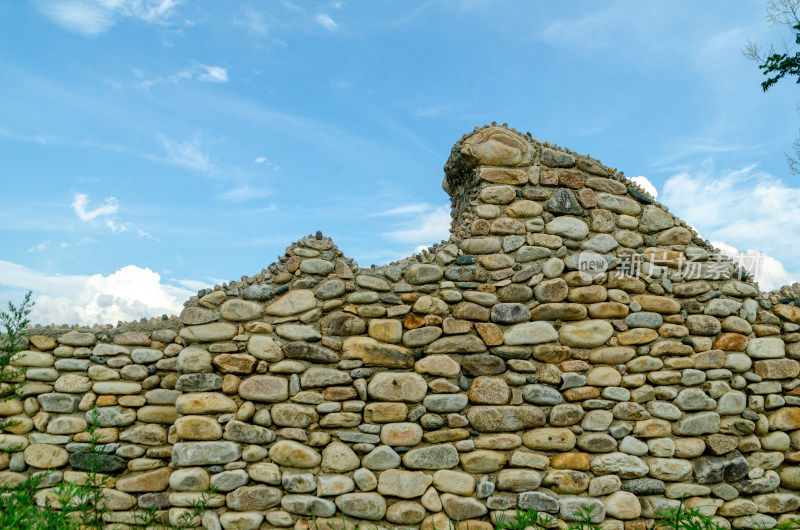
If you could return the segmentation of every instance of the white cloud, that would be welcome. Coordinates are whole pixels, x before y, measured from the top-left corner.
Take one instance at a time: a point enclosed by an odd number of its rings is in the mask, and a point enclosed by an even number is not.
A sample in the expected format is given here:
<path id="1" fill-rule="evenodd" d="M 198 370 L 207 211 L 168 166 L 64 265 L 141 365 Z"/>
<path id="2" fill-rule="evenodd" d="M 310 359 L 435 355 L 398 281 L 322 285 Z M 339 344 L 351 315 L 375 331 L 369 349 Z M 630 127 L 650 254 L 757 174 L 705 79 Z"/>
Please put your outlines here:
<path id="1" fill-rule="evenodd" d="M 197 76 L 197 80 L 203 82 L 207 82 L 224 83 L 229 81 L 228 75 L 226 69 L 218 66 L 214 66 L 200 65 L 205 71 L 198 74 Z"/>
<path id="2" fill-rule="evenodd" d="M 711 244 L 718 249 L 725 255 L 729 256 L 745 270 L 755 276 L 755 280 L 759 285 L 762 291 L 771 291 L 792 283 L 796 279 L 788 272 L 780 261 L 759 251 L 751 249 L 743 252 L 733 246 L 721 241 L 711 241 Z"/>
<path id="3" fill-rule="evenodd" d="M 723 241 L 735 248 L 756 249 L 767 256 L 764 260 L 767 270 L 761 280 L 764 288 L 774 288 L 778 283 L 785 284 L 800 277 L 800 268 L 787 272 L 781 263 L 800 263 L 800 247 L 796 244 L 800 237 L 800 188 L 788 185 L 780 179 L 756 169 L 754 164 L 738 170 L 717 172 L 713 168 L 693 174 L 681 173 L 669 178 L 662 188 L 662 201 L 687 223 L 691 223 L 703 236 L 716 241 Z"/>
<path id="4" fill-rule="evenodd" d="M 18 264 L 0 260 L 0 285 L 16 289 L 33 290 L 36 303 L 31 317 L 34 324 L 81 324 L 85 325 L 113 323 L 160 316 L 164 314 L 178 314 L 182 308 L 182 302 L 194 293 L 186 289 L 163 283 L 159 274 L 147 268 L 128 265 L 109 275 L 64 275 L 43 273 Z"/>
<path id="5" fill-rule="evenodd" d="M 207 65 L 200 63 L 195 63 L 174 74 L 165 77 L 164 76 L 148 79 L 142 71 L 137 69 L 132 70 L 133 75 L 138 78 L 137 85 L 147 90 L 154 86 L 164 83 L 175 84 L 188 80 L 195 80 L 199 82 L 222 83 L 227 83 L 229 80 L 227 69 L 221 66 Z"/>
<path id="6" fill-rule="evenodd" d="M 53 22 L 70 31 L 87 36 L 93 36 L 103 33 L 111 28 L 121 19 L 130 17 L 154 24 L 168 24 L 171 19 L 180 0 L 41 0 L 38 4 L 39 10 Z"/>
<path id="7" fill-rule="evenodd" d="M 191 141 L 181 142 L 173 141 L 163 135 L 160 137 L 163 148 L 167 151 L 168 161 L 173 164 L 195 170 L 207 172 L 213 168 L 209 155 L 201 149 L 199 140 L 195 139 Z"/>
<path id="8" fill-rule="evenodd" d="M 220 284 L 224 283 L 224 280 L 212 281 L 202 281 L 187 279 L 170 279 L 170 281 L 174 282 L 179 285 L 183 286 L 191 290 L 196 291 L 210 287 L 216 284 Z"/>
<path id="9" fill-rule="evenodd" d="M 113 197 L 106 198 L 103 205 L 91 210 L 86 209 L 89 203 L 89 195 L 81 193 L 76 193 L 71 204 L 74 212 L 82 221 L 87 222 L 102 216 L 110 216 L 114 214 L 118 211 L 119 207 L 117 200 Z"/>
<path id="10" fill-rule="evenodd" d="M 74 212 L 83 222 L 92 222 L 99 218 L 105 218 L 104 225 L 111 230 L 112 234 L 119 234 L 135 230 L 140 238 L 155 239 L 152 235 L 136 227 L 131 222 L 118 222 L 114 215 L 120 209 L 117 200 L 113 197 L 106 198 L 103 205 L 91 210 L 87 209 L 90 201 L 88 194 L 76 193 L 71 204 Z M 42 244 L 29 250 L 28 252 L 44 250 L 49 241 L 42 248 Z M 62 248 L 69 246 L 69 243 L 61 243 Z"/>
<path id="11" fill-rule="evenodd" d="M 330 31 L 337 29 L 338 25 L 328 14 L 321 13 L 315 16 L 315 22 L 322 26 L 326 29 Z"/>
<path id="12" fill-rule="evenodd" d="M 654 198 L 657 198 L 658 192 L 656 188 L 649 179 L 643 176 L 631 177 L 630 180 L 634 182 L 640 186 L 648 193 Z"/>
<path id="13" fill-rule="evenodd" d="M 262 163 L 266 162 L 266 158 L 262 156 L 260 156 L 256 158 L 255 157 L 254 162 L 258 164 L 264 164 Z"/>
<path id="14" fill-rule="evenodd" d="M 130 227 L 130 223 L 122 223 L 118 224 L 112 219 L 107 219 L 105 223 L 107 227 L 111 229 L 112 233 L 116 234 L 125 232 L 129 231 Z"/>
<path id="15" fill-rule="evenodd" d="M 268 188 L 255 188 L 245 184 L 245 185 L 232 189 L 222 194 L 221 198 L 234 202 L 240 202 L 248 200 L 267 197 L 272 193 Z"/>
<path id="16" fill-rule="evenodd" d="M 39 252 L 43 251 L 49 246 L 50 242 L 49 240 L 48 240 L 28 249 L 28 252 Z"/>
<path id="17" fill-rule="evenodd" d="M 386 215 L 411 215 L 412 218 L 398 222 L 397 229 L 385 232 L 384 236 L 396 242 L 412 245 L 416 248 L 421 247 L 427 247 L 449 237 L 451 219 L 449 206 L 435 206 L 424 204 L 413 204 L 389 210 Z"/>

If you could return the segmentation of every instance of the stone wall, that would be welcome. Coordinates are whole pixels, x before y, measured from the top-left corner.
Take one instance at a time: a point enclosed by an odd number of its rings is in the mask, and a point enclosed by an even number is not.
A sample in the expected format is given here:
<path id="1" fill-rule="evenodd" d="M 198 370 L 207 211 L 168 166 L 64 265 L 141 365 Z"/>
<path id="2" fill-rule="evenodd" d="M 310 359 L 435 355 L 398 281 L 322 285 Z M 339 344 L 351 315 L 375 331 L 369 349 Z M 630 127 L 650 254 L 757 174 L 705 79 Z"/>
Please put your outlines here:
<path id="1" fill-rule="evenodd" d="M 125 520 L 134 505 L 162 507 L 173 519 L 212 484 L 218 492 L 204 521 L 207 528 L 309 527 L 312 509 L 322 528 L 341 525 L 340 511 L 351 524 L 380 520 L 383 527 L 447 528 L 447 520 L 472 521 L 480 529 L 518 509 L 536 508 L 563 523 L 584 505 L 609 529 L 642 529 L 662 510 L 684 501 L 734 528 L 766 528 L 798 516 L 800 480 L 800 285 L 765 295 L 737 274 L 733 263 L 715 259 L 709 245 L 621 174 L 593 160 L 501 127 L 487 126 L 461 138 L 446 164 L 444 188 L 453 198 L 452 238 L 398 263 L 362 270 L 320 234 L 301 239 L 262 273 L 199 293 L 187 302 L 180 318 L 131 328 L 80 330 L 31 330 L 29 347 L 16 363 L 28 368 L 24 399 L 0 405 L 0 414 L 21 422 L 0 438 L 0 446 L 24 445 L 24 450 L 0 458 L 0 480 L 9 484 L 46 468 L 56 468 L 39 495 L 44 503 L 54 480 L 78 480 L 86 465 L 87 414 L 96 404 L 106 449 L 105 469 L 115 480 L 108 496 L 112 522 Z"/>

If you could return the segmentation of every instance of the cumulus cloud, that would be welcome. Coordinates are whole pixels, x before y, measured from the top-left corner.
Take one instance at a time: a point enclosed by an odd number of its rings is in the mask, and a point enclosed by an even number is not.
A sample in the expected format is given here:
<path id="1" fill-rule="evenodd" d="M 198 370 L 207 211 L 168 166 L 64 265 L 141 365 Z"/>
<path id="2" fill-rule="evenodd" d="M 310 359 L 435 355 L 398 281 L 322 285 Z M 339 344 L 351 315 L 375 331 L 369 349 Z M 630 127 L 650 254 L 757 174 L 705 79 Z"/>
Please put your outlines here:
<path id="1" fill-rule="evenodd" d="M 782 263 L 800 263 L 800 246 L 795 244 L 800 238 L 800 188 L 792 186 L 774 176 L 758 170 L 754 164 L 740 169 L 731 171 L 715 171 L 713 167 L 697 173 L 679 173 L 668 179 L 662 189 L 662 200 L 681 218 L 692 225 L 706 238 L 725 243 L 737 249 L 751 249 L 764 255 L 763 264 L 767 267 L 760 281 L 762 288 L 774 288 L 800 278 L 800 270 L 786 270 Z"/>
<path id="2" fill-rule="evenodd" d="M 631 177 L 630 179 L 641 187 L 654 198 L 657 198 L 658 192 L 655 186 L 647 177 L 643 176 Z"/>
<path id="3" fill-rule="evenodd" d="M 89 195 L 81 193 L 76 193 L 71 204 L 74 212 L 82 221 L 87 222 L 99 217 L 111 216 L 117 212 L 119 208 L 117 200 L 113 197 L 106 198 L 103 205 L 91 210 L 87 209 L 89 202 Z"/>
<path id="4" fill-rule="evenodd" d="M 328 14 L 321 13 L 315 16 L 315 22 L 330 31 L 337 29 L 338 25 Z"/>
<path id="5" fill-rule="evenodd" d="M 721 241 L 711 241 L 712 245 L 718 249 L 724 255 L 730 257 L 746 271 L 754 275 L 755 279 L 762 291 L 768 291 L 777 289 L 785 285 L 793 283 L 796 279 L 792 274 L 788 272 L 780 261 L 759 251 L 751 249 L 743 252 L 733 246 Z"/>
<path id="6" fill-rule="evenodd" d="M 34 324 L 81 324 L 86 325 L 114 323 L 120 320 L 127 321 L 180 313 L 184 300 L 193 295 L 193 291 L 163 282 L 160 275 L 148 268 L 129 265 L 107 275 L 65 275 L 44 273 L 15 263 L 0 260 L 0 285 L 16 290 L 33 289 L 35 304 L 31 319 Z"/>
<path id="7" fill-rule="evenodd" d="M 87 36 L 95 36 L 105 32 L 115 25 L 118 21 L 127 18 L 134 18 L 148 23 L 159 24 L 168 24 L 175 13 L 175 9 L 181 0 L 39 0 L 38 5 L 38 10 L 56 24 L 70 31 Z"/>

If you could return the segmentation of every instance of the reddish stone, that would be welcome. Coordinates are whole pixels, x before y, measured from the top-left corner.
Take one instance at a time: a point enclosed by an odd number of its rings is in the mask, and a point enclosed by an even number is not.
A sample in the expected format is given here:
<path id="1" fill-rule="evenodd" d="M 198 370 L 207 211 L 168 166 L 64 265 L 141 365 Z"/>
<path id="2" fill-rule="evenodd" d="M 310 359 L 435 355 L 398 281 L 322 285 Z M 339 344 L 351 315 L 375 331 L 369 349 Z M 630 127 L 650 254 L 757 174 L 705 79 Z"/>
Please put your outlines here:
<path id="1" fill-rule="evenodd" d="M 585 208 L 595 208 L 597 205 L 596 195 L 595 195 L 594 191 L 588 188 L 581 188 L 576 194 L 579 203 Z"/>

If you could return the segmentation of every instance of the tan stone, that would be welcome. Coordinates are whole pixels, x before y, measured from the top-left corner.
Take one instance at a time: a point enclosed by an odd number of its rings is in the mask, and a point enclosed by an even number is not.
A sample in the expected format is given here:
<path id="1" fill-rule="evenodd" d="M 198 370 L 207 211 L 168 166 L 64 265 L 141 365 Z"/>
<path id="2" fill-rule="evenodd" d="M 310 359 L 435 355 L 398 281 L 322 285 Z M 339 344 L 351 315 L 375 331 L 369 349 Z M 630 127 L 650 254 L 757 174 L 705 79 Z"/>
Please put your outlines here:
<path id="1" fill-rule="evenodd" d="M 230 398 L 220 393 L 210 392 L 198 392 L 180 395 L 176 401 L 176 408 L 179 413 L 184 414 L 209 414 L 231 412 L 235 412 L 238 408 L 235 402 Z"/>
<path id="2" fill-rule="evenodd" d="M 622 378 L 622 376 L 617 369 L 611 366 L 599 366 L 590 370 L 586 375 L 586 384 L 588 385 L 602 387 L 615 387 L 620 385 Z"/>
<path id="3" fill-rule="evenodd" d="M 392 368 L 411 368 L 414 364 L 414 355 L 412 351 L 406 348 L 392 344 L 382 343 L 370 337 L 352 337 L 345 340 L 343 346 L 343 359 L 358 359 L 363 360 L 366 366 L 382 366 Z M 401 330 L 401 325 L 399 321 L 390 320 L 385 322 L 395 322 L 399 334 Z M 401 333 L 396 342 L 400 341 Z M 373 328 L 372 322 L 369 329 Z"/>
<path id="4" fill-rule="evenodd" d="M 791 322 L 800 324 L 800 308 L 792 306 L 782 304 L 778 304 L 773 307 L 773 312 L 782 318 Z"/>
<path id="5" fill-rule="evenodd" d="M 478 322 L 474 324 L 476 330 L 485 343 L 489 346 L 495 346 L 503 344 L 504 339 L 502 330 L 496 324 L 490 323 L 484 323 Z"/>
<path id="6" fill-rule="evenodd" d="M 586 471 L 590 469 L 590 456 L 588 453 L 576 452 L 569 452 L 556 455 L 551 459 L 550 464 L 553 469 L 568 469 Z"/>
<path id="7" fill-rule="evenodd" d="M 54 340 L 52 338 L 40 335 L 33 335 L 29 337 L 30 342 L 37 348 L 42 351 L 48 351 L 54 349 L 58 346 L 58 343 Z"/>
<path id="8" fill-rule="evenodd" d="M 176 433 L 179 439 L 186 440 L 219 440 L 222 436 L 222 428 L 218 421 L 212 417 L 204 416 L 184 416 L 177 419 L 175 422 Z"/>
<path id="9" fill-rule="evenodd" d="M 568 451 L 574 447 L 576 442 L 576 438 L 574 434 L 570 429 L 564 428 L 540 428 L 530 430 L 524 433 L 522 439 L 523 445 L 531 449 L 546 451 Z"/>
<path id="10" fill-rule="evenodd" d="M 480 432 L 515 432 L 520 430 L 544 425 L 546 418 L 545 414 L 539 407 L 521 405 L 517 406 L 473 406 L 468 409 L 467 416 L 471 425 Z"/>
<path id="11" fill-rule="evenodd" d="M 491 473 L 500 470 L 507 463 L 507 456 L 501 452 L 489 450 L 475 450 L 465 453 L 463 453 L 459 456 L 462 468 L 469 473 Z"/>
<path id="12" fill-rule="evenodd" d="M 298 289 L 288 292 L 279 299 L 268 306 L 265 311 L 267 315 L 280 316 L 288 316 L 308 311 L 314 308 L 316 304 L 316 299 L 312 290 L 302 289 Z"/>
<path id="13" fill-rule="evenodd" d="M 310 468 L 318 466 L 322 460 L 321 455 L 315 450 L 309 447 L 290 440 L 279 440 L 269 449 L 269 458 L 279 465 L 290 467 L 305 468 Z"/>
<path id="14" fill-rule="evenodd" d="M 404 423 L 388 423 L 382 426 L 380 434 L 381 442 L 386 445 L 393 446 L 404 446 L 408 447 L 416 445 L 420 443 L 422 439 L 422 428 L 415 423 L 402 422 Z"/>
<path id="15" fill-rule="evenodd" d="M 432 476 L 420 471 L 408 471 L 397 469 L 391 469 L 381 472 L 379 477 L 377 490 L 379 494 L 408 499 L 414 498 L 422 496 L 433 481 Z"/>
<path id="16" fill-rule="evenodd" d="M 712 348 L 727 351 L 745 351 L 748 341 L 747 337 L 738 333 L 722 333 L 713 341 Z"/>
<path id="17" fill-rule="evenodd" d="M 440 376 L 448 378 L 453 378 L 458 376 L 460 372 L 460 367 L 458 363 L 450 357 L 446 355 L 429 355 L 421 359 L 414 364 L 414 368 L 416 372 L 435 376 Z"/>
<path id="18" fill-rule="evenodd" d="M 618 334 L 619 345 L 620 344 L 624 346 L 631 345 L 637 345 L 646 344 L 658 339 L 658 332 L 652 329 L 642 328 L 636 328 Z"/>
<path id="19" fill-rule="evenodd" d="M 263 375 L 256 375 L 246 379 L 239 385 L 238 392 L 241 397 L 245 399 L 262 402 L 279 402 L 287 400 L 289 395 L 287 378 Z"/>
<path id="20" fill-rule="evenodd" d="M 643 311 L 650 311 L 665 314 L 680 313 L 680 304 L 676 301 L 668 297 L 652 295 L 639 295 L 633 297 L 633 300 L 637 302 L 641 305 Z"/>
<path id="21" fill-rule="evenodd" d="M 381 401 L 400 401 L 410 403 L 414 403 L 422 401 L 427 391 L 427 385 L 425 381 L 419 374 L 411 373 L 402 373 L 382 372 L 375 375 L 369 383 L 367 389 L 371 398 Z"/>
<path id="22" fill-rule="evenodd" d="M 599 303 L 591 304 L 588 308 L 588 313 L 591 319 L 600 319 L 623 318 L 629 314 L 629 308 L 624 304 L 616 302 L 601 302 Z"/>
<path id="23" fill-rule="evenodd" d="M 321 459 L 322 470 L 326 472 L 343 473 L 354 470 L 359 467 L 360 461 L 358 457 L 350 447 L 343 443 L 339 442 L 332 442 L 326 446 L 322 453 L 322 461 Z M 270 449 L 270 458 L 280 464 L 280 462 L 272 458 L 272 452 Z M 297 467 L 315 467 L 310 465 L 304 466 L 294 466 Z"/>
<path id="24" fill-rule="evenodd" d="M 500 127 L 490 127 L 480 130 L 472 135 L 462 144 L 461 152 L 466 161 L 473 165 L 514 166 L 524 166 L 531 162 L 532 156 L 530 144 L 522 137 L 516 133 Z"/>
<path id="25" fill-rule="evenodd" d="M 137 409 L 137 419 L 142 422 L 165 424 L 169 425 L 173 424 L 178 417 L 178 413 L 175 407 L 171 406 L 145 406 Z"/>
<path id="26" fill-rule="evenodd" d="M 373 319 L 369 321 L 368 332 L 369 336 L 379 341 L 394 344 L 399 343 L 402 338 L 402 324 L 399 320 L 389 319 Z"/>
<path id="27" fill-rule="evenodd" d="M 602 346 L 614 333 L 612 326 L 607 322 L 603 320 L 587 320 L 574 323 L 567 323 L 562 326 L 559 331 L 559 338 L 561 343 L 567 346 L 583 348 L 590 348 Z"/>
<path id="28" fill-rule="evenodd" d="M 364 416 L 367 421 L 371 421 L 377 423 L 385 423 L 398 422 L 404 420 L 408 413 L 408 406 L 404 403 L 370 403 L 366 405 Z"/>
<path id="29" fill-rule="evenodd" d="M 479 376 L 474 379 L 470 388 L 468 395 L 470 402 L 479 404 L 494 405 L 503 405 L 507 403 L 510 397 L 510 390 L 507 383 L 502 379 L 498 377 L 486 376 Z"/>
<path id="30" fill-rule="evenodd" d="M 237 334 L 238 328 L 233 324 L 218 322 L 185 327 L 180 330 L 179 335 L 188 342 L 212 342 L 232 339 Z"/>
<path id="31" fill-rule="evenodd" d="M 237 299 L 233 299 L 225 302 L 220 308 L 220 316 L 225 319 L 236 322 L 242 322 L 255 319 L 261 316 L 263 309 L 261 305 L 255 302 Z"/>
<path id="32" fill-rule="evenodd" d="M 796 377 L 800 372 L 800 363 L 792 359 L 770 359 L 766 360 L 760 360 L 753 363 L 754 372 L 764 379 L 786 379 Z"/>
<path id="33" fill-rule="evenodd" d="M 248 374 L 252 373 L 258 361 L 254 356 L 246 354 L 221 354 L 214 357 L 212 362 L 221 373 Z"/>
<path id="34" fill-rule="evenodd" d="M 124 492 L 154 492 L 166 490 L 169 486 L 170 468 L 164 467 L 154 470 L 125 476 L 117 479 L 115 486 L 116 489 Z"/>
<path id="35" fill-rule="evenodd" d="M 768 417 L 769 421 L 769 426 L 771 430 L 780 431 L 786 431 L 800 429 L 800 407 L 784 407 L 774 412 Z"/>
<path id="36" fill-rule="evenodd" d="M 24 451 L 24 462 L 30 466 L 41 469 L 57 468 L 66 464 L 69 458 L 69 454 L 64 448 L 48 444 L 33 444 L 26 447 Z"/>

